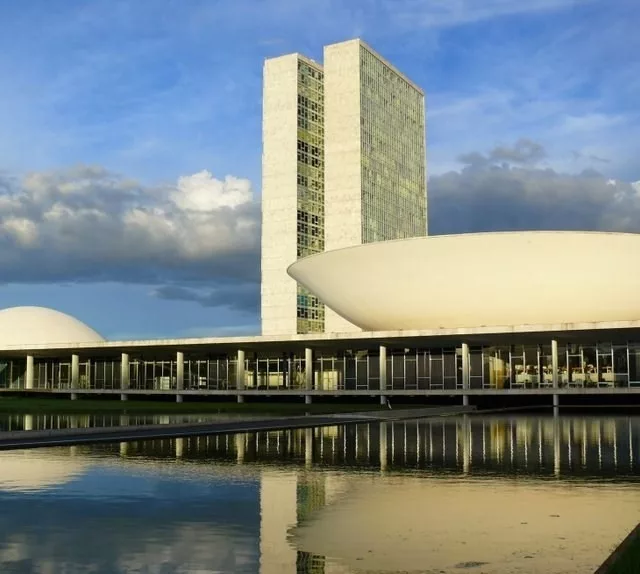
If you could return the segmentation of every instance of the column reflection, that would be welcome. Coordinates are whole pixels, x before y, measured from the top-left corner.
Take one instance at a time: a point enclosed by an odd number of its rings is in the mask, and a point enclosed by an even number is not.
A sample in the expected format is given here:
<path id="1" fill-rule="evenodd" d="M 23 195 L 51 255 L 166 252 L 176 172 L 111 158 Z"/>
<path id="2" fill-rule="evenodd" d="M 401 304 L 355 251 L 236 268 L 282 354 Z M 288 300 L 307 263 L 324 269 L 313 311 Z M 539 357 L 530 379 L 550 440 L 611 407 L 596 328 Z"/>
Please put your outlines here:
<path id="1" fill-rule="evenodd" d="M 182 459 L 209 459 L 244 464 L 274 464 L 280 467 L 298 466 L 302 468 L 347 468 L 389 471 L 415 468 L 429 473 L 454 472 L 472 475 L 495 474 L 527 476 L 557 476 L 578 475 L 607 477 L 634 474 L 637 455 L 640 417 L 530 416 L 495 416 L 467 415 L 438 420 L 400 421 L 242 434 L 140 441 L 119 445 L 93 445 L 77 447 L 84 450 L 130 456 L 176 457 Z"/>

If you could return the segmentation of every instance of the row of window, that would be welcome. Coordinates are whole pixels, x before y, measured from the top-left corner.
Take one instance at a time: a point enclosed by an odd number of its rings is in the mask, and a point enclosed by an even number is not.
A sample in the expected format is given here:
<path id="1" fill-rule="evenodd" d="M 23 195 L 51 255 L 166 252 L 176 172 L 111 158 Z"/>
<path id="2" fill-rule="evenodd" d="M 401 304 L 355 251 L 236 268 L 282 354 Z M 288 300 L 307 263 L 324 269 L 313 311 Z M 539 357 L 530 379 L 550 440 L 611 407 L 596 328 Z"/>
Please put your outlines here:
<path id="1" fill-rule="evenodd" d="M 321 225 L 322 219 L 319 215 L 314 214 L 299 210 L 297 212 L 297 221 L 300 223 L 310 224 L 314 226 Z"/>
<path id="2" fill-rule="evenodd" d="M 322 150 L 324 145 L 324 138 L 321 136 L 304 129 L 298 129 L 298 140 L 308 143 L 311 146 L 317 147 Z"/>
<path id="3" fill-rule="evenodd" d="M 298 100 L 298 109 L 305 108 L 309 109 L 315 112 L 323 113 L 324 107 L 321 103 L 300 93 L 299 92 L 297 102 Z"/>
<path id="4" fill-rule="evenodd" d="M 307 117 L 303 117 L 302 115 L 298 115 L 297 121 L 298 123 L 298 128 L 306 130 L 321 137 L 324 137 L 324 128 L 322 124 L 318 122 L 312 121 Z"/>
<path id="5" fill-rule="evenodd" d="M 297 232 L 302 235 L 307 237 L 314 238 L 321 238 L 323 235 L 323 230 L 321 226 L 315 224 L 315 226 L 300 222 L 297 222 Z"/>
<path id="6" fill-rule="evenodd" d="M 385 240 L 424 235 L 426 227 L 426 187 L 424 163 L 423 95 L 367 49 L 361 53 L 362 79 L 361 101 L 362 169 L 362 192 L 363 206 L 362 237 L 365 242 Z"/>
<path id="7" fill-rule="evenodd" d="M 297 111 L 298 115 L 298 119 L 306 119 L 319 124 L 322 123 L 323 118 L 322 114 L 318 112 L 312 111 L 304 107 L 299 106 Z"/>
<path id="8" fill-rule="evenodd" d="M 319 146 L 315 146 L 305 141 L 299 139 L 297 142 L 297 148 L 299 152 L 303 152 L 315 157 L 322 157 L 322 148 Z"/>
<path id="9" fill-rule="evenodd" d="M 298 60 L 298 70 L 301 77 L 309 77 L 314 79 L 318 81 L 318 82 L 322 82 L 324 77 L 324 73 L 320 70 L 305 62 L 301 60 Z"/>
<path id="10" fill-rule="evenodd" d="M 303 319 L 307 319 L 320 320 L 322 315 L 319 304 L 318 306 L 300 307 L 297 308 L 297 317 Z"/>
<path id="11" fill-rule="evenodd" d="M 324 188 L 323 185 L 324 178 L 322 177 L 320 172 L 316 171 L 311 174 L 304 173 L 308 171 L 306 167 L 298 166 L 299 170 L 297 176 L 297 183 L 299 187 L 304 188 L 308 188 L 313 191 L 322 192 Z"/>
<path id="12" fill-rule="evenodd" d="M 307 333 L 324 332 L 324 326 L 325 308 L 319 301 L 316 296 L 298 284 L 297 291 L 297 332 L 302 334 Z M 322 244 L 322 251 L 324 246 Z"/>
<path id="13" fill-rule="evenodd" d="M 314 157 L 301 151 L 297 151 L 297 158 L 298 162 L 304 164 L 309 165 L 316 168 L 323 168 L 324 164 L 323 160 L 318 157 Z"/>
<path id="14" fill-rule="evenodd" d="M 410 96 L 414 94 L 419 94 L 418 90 L 414 87 L 404 78 L 392 69 L 375 55 L 363 47 L 361 53 L 361 72 L 362 84 L 366 86 L 374 86 L 382 84 L 392 84 L 394 89 L 406 96 Z"/>
<path id="15" fill-rule="evenodd" d="M 313 238 L 305 234 L 298 234 L 297 241 L 297 257 L 300 258 L 315 254 L 324 251 L 324 238 L 322 237 Z"/>

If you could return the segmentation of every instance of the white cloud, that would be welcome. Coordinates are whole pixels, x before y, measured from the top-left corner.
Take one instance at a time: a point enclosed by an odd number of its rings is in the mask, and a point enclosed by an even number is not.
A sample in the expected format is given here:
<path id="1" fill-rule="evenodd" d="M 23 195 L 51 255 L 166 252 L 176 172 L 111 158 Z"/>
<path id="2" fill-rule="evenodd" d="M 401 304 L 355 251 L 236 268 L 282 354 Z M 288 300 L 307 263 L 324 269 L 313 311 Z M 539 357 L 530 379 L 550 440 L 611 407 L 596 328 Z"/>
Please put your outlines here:
<path id="1" fill-rule="evenodd" d="M 35 245 L 38 239 L 38 229 L 34 222 L 24 218 L 7 217 L 0 229 L 4 231 L 6 235 L 11 236 L 16 240 L 17 244 L 23 247 L 27 247 Z"/>
<path id="2" fill-rule="evenodd" d="M 253 199 L 250 181 L 229 176 L 223 181 L 215 179 L 210 172 L 205 170 L 190 176 L 179 177 L 176 191 L 171 194 L 172 201 L 182 209 L 202 212 L 218 210 L 225 207 L 234 208 L 250 203 Z"/>
<path id="3" fill-rule="evenodd" d="M 79 281 L 160 282 L 182 281 L 203 282 L 233 281 L 256 282 L 258 277 L 259 207 L 248 180 L 229 176 L 220 181 L 206 171 L 180 178 L 176 185 L 159 187 L 146 186 L 98 167 L 82 166 L 69 169 L 32 173 L 19 180 L 0 180 L 0 258 L 4 279 L 14 282 Z"/>

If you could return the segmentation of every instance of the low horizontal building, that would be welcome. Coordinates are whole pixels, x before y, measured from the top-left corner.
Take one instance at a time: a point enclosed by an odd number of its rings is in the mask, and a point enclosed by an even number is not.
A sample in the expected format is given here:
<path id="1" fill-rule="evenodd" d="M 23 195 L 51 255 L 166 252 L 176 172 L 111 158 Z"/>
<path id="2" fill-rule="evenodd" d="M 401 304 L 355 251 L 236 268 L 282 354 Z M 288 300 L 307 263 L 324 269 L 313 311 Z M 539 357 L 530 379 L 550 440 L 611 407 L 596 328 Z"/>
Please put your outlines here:
<path id="1" fill-rule="evenodd" d="M 98 333 L 71 317 L 49 309 L 29 307 L 0 310 L 0 390 L 80 394 L 84 393 L 169 394 L 180 400 L 186 395 L 230 395 L 242 400 L 248 395 L 298 395 L 310 402 L 313 396 L 379 396 L 382 402 L 391 396 L 460 395 L 466 403 L 472 395 L 549 394 L 557 405 L 561 394 L 640 394 L 640 275 L 633 263 L 640 249 L 640 235 L 607 233 L 527 232 L 434 237 L 368 244 L 309 256 L 291 265 L 290 274 L 335 311 L 360 328 L 361 332 L 294 335 L 127 341 L 105 341 Z"/>
<path id="2" fill-rule="evenodd" d="M 611 323 L 591 323 L 394 331 L 330 334 L 124 341 L 78 340 L 79 335 L 93 331 L 69 332 L 69 340 L 43 343 L 18 342 L 0 347 L 0 389 L 74 394 L 85 393 L 148 394 L 195 395 L 232 395 L 242 397 L 260 395 L 332 396 L 337 395 L 389 396 L 509 394 L 599 394 L 640 393 L 640 321 L 622 321 Z M 43 321 L 56 317 L 48 310 L 29 308 L 0 311 L 0 330 L 7 328 L 2 315 L 40 314 Z M 14 323 L 14 333 L 20 332 Z"/>

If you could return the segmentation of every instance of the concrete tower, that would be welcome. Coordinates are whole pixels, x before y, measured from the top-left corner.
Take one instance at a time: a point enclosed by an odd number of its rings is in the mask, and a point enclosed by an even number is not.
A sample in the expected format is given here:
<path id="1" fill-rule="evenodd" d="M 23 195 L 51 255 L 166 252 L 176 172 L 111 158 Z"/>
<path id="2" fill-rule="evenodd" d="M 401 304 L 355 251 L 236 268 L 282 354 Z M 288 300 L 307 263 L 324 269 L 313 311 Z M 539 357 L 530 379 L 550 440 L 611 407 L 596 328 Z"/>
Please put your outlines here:
<path id="1" fill-rule="evenodd" d="M 262 313 L 262 334 L 281 334 L 354 331 L 359 329 L 324 307 L 315 297 L 294 282 L 286 273 L 286 268 L 298 258 L 322 251 L 371 242 L 422 236 L 427 234 L 425 113 L 424 92 L 359 39 L 324 47 L 324 67 L 297 54 L 266 60 L 264 71 L 263 142 Z"/>

